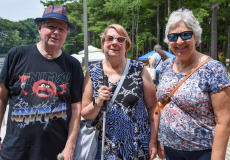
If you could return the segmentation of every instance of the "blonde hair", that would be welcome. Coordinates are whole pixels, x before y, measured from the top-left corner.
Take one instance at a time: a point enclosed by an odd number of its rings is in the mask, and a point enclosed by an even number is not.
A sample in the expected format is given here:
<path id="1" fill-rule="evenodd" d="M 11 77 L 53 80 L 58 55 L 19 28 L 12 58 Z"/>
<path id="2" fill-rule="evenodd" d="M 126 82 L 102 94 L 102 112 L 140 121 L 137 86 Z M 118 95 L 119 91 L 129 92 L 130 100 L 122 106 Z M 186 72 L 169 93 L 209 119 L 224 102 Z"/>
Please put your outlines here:
<path id="1" fill-rule="evenodd" d="M 126 45 L 126 50 L 125 55 L 127 58 L 127 53 L 128 51 L 131 47 L 131 41 L 126 30 L 125 29 L 125 28 L 118 24 L 112 24 L 108 26 L 105 30 L 100 37 L 101 39 L 101 43 L 104 43 L 105 40 L 104 35 L 106 35 L 109 29 L 111 29 L 111 28 L 116 30 L 118 34 L 127 38 Z M 103 46 L 102 48 L 103 52 L 104 52 Z"/>

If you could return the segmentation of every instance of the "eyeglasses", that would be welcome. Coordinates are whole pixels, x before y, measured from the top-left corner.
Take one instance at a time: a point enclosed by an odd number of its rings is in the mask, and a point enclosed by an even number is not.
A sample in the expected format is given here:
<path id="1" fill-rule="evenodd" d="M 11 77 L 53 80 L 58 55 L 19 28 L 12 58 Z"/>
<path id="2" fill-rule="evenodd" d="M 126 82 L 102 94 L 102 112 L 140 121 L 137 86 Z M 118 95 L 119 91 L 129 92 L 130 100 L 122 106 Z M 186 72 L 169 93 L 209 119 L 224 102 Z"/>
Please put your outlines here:
<path id="1" fill-rule="evenodd" d="M 115 36 L 108 35 L 104 35 L 105 41 L 108 43 L 112 43 L 114 40 L 115 38 L 119 44 L 124 44 L 127 40 L 127 38 L 122 36 L 115 37 Z"/>
<path id="2" fill-rule="evenodd" d="M 47 28 L 52 31 L 55 31 L 57 28 L 59 32 L 63 34 L 68 32 L 68 28 L 63 27 L 59 27 L 53 24 L 47 24 L 46 28 Z"/>
<path id="3" fill-rule="evenodd" d="M 193 32 L 194 31 L 183 31 L 185 32 L 177 33 L 172 33 L 167 35 L 169 36 L 167 36 L 169 41 L 172 42 L 177 41 L 179 35 L 182 39 L 183 40 L 187 40 L 192 38 Z"/>

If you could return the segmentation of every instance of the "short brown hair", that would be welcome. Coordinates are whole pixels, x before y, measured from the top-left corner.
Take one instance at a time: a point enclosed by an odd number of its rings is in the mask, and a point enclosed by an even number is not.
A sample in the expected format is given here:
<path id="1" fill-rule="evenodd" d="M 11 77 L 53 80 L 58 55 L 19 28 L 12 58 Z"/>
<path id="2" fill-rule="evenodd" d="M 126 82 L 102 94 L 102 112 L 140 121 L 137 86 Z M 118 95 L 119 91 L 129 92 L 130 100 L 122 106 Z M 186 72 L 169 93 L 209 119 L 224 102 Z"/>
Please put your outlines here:
<path id="1" fill-rule="evenodd" d="M 100 37 L 101 39 L 101 43 L 104 43 L 105 39 L 104 40 L 104 35 L 106 35 L 108 31 L 108 30 L 112 28 L 116 30 L 118 34 L 127 38 L 126 45 L 126 51 L 125 55 L 127 58 L 127 53 L 128 51 L 131 47 L 131 41 L 126 30 L 125 29 L 125 28 L 118 24 L 112 24 L 108 26 L 105 30 Z M 104 51 L 102 47 L 103 53 Z"/>

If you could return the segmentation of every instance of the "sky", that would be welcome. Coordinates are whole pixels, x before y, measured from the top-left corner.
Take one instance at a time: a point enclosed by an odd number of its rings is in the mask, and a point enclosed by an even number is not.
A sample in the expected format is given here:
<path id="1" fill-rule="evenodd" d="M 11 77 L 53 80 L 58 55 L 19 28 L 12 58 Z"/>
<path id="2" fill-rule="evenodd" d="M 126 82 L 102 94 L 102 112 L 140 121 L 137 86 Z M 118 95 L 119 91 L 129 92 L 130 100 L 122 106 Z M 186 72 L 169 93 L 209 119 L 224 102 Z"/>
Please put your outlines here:
<path id="1" fill-rule="evenodd" d="M 17 22 L 17 21 L 21 20 L 25 20 L 28 18 L 33 18 L 42 17 L 44 11 L 44 7 L 42 3 L 40 3 L 40 0 L 0 0 L 0 17 L 4 19 L 8 19 L 8 20 Z"/>

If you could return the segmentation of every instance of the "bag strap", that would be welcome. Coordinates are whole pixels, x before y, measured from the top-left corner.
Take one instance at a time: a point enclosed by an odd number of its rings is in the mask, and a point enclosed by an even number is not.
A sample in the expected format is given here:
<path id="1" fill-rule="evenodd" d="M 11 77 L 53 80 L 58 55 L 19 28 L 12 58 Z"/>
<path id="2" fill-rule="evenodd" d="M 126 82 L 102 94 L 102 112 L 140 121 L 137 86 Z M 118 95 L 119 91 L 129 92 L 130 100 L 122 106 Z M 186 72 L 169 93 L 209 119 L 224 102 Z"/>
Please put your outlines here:
<path id="1" fill-rule="evenodd" d="M 156 69 L 157 67 L 161 61 L 162 59 L 162 57 L 158 63 L 157 63 L 156 67 L 154 66 Z"/>
<path id="2" fill-rule="evenodd" d="M 107 111 L 108 112 L 110 108 L 111 108 L 114 102 L 121 87 L 128 72 L 130 61 L 130 60 L 128 57 L 127 60 L 126 65 L 121 78 L 119 83 L 115 91 L 111 100 L 108 104 Z M 102 115 L 99 121 L 101 121 L 103 117 Z M 103 73 L 102 74 L 104 75 L 104 72 L 102 67 L 102 71 Z M 102 62 L 101 65 L 102 66 Z"/>
<path id="3" fill-rule="evenodd" d="M 161 106 L 155 110 L 155 113 L 157 116 L 158 112 L 159 111 L 164 108 L 164 107 L 170 100 L 172 96 L 175 92 L 181 85 L 183 83 L 191 76 L 194 72 L 204 64 L 209 61 L 213 59 L 208 59 L 202 62 L 188 74 L 177 86 L 173 89 L 169 95 L 168 94 L 166 98 L 165 99 L 165 100 Z"/>

